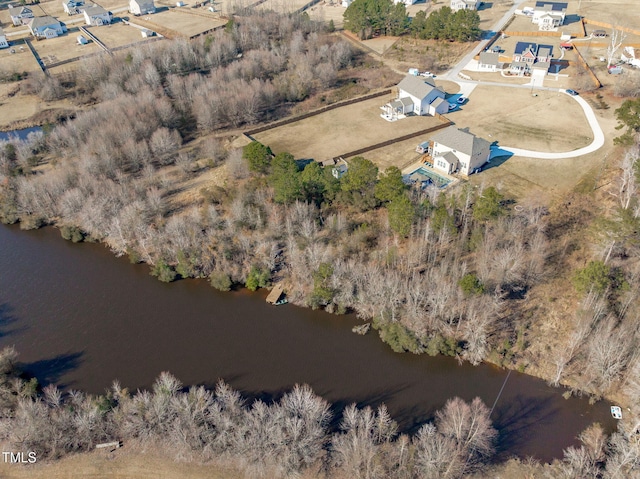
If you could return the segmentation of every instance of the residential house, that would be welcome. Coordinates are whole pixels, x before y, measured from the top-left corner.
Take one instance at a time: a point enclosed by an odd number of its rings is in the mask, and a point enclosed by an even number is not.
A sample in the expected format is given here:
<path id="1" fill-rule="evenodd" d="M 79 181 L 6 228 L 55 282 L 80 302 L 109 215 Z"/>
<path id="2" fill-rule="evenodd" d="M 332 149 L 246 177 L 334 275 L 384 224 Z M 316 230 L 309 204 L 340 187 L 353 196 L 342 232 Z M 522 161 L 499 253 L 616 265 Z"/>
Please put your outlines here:
<path id="1" fill-rule="evenodd" d="M 34 16 L 33 11 L 29 8 L 24 6 L 16 7 L 12 7 L 10 4 L 9 9 L 9 14 L 11 18 L 12 22 L 14 26 L 26 25 Z"/>
<path id="2" fill-rule="evenodd" d="M 354 0 L 342 0 L 342 3 L 341 3 L 343 7 L 348 8 L 353 1 Z"/>
<path id="3" fill-rule="evenodd" d="M 74 15 L 82 12 L 84 8 L 84 0 L 67 0 L 62 2 L 63 8 L 65 12 L 69 15 Z"/>
<path id="4" fill-rule="evenodd" d="M 348 166 L 346 162 L 344 160 L 340 160 L 340 163 L 333 167 L 331 171 L 332 175 L 337 179 L 339 179 L 346 174 L 348 170 Z"/>
<path id="5" fill-rule="evenodd" d="M 135 15 L 143 15 L 152 14 L 156 12 L 156 8 L 154 4 L 153 0 L 130 0 L 129 7 L 129 12 Z"/>
<path id="6" fill-rule="evenodd" d="M 565 19 L 567 7 L 568 4 L 563 2 L 552 2 L 543 0 L 541 1 L 537 1 L 531 17 L 533 23 L 538 25 L 540 30 L 553 30 L 563 24 Z"/>
<path id="7" fill-rule="evenodd" d="M 404 115 L 411 113 L 418 115 L 423 115 L 439 113 L 443 113 L 447 111 L 444 107 L 449 105 L 445 105 L 440 101 L 436 102 L 436 100 L 445 98 L 445 92 L 436 86 L 433 78 L 427 78 L 410 75 L 407 75 L 398 85 L 398 95 L 397 99 L 382 107 L 385 112 L 389 117 L 397 119 L 398 115 Z"/>
<path id="8" fill-rule="evenodd" d="M 468 175 L 483 165 L 489 160 L 490 154 L 490 143 L 483 139 L 475 136 L 466 129 L 459 129 L 454 126 L 449 126 L 435 134 L 432 138 L 431 153 L 433 165 L 434 169 L 442 171 L 448 174 L 458 171 L 461 175 Z"/>
<path id="9" fill-rule="evenodd" d="M 495 72 L 501 69 L 501 64 L 499 60 L 500 54 L 497 52 L 481 52 L 479 58 L 478 67 L 478 71 L 491 72 Z"/>
<path id="10" fill-rule="evenodd" d="M 106 11 L 104 8 L 98 5 L 93 5 L 85 8 L 83 13 L 86 25 L 99 26 L 111 24 L 112 18 L 111 12 Z"/>
<path id="11" fill-rule="evenodd" d="M 537 57 L 538 45 L 534 43 L 524 42 L 517 42 L 514 52 L 513 59 L 510 68 L 510 73 L 518 75 L 530 74 L 533 65 Z"/>
<path id="12" fill-rule="evenodd" d="M 450 0 L 450 7 L 453 12 L 460 10 L 476 10 L 480 2 L 476 0 Z"/>
<path id="13" fill-rule="evenodd" d="M 28 26 L 33 36 L 39 39 L 50 38 L 54 38 L 66 32 L 66 26 L 51 16 L 34 17 L 29 21 Z"/>
<path id="14" fill-rule="evenodd" d="M 404 3 L 407 6 L 413 5 L 418 0 L 393 0 L 394 4 Z"/>
<path id="15" fill-rule="evenodd" d="M 2 28 L 0 28 L 0 48 L 5 48 L 9 47 L 9 44 Z"/>

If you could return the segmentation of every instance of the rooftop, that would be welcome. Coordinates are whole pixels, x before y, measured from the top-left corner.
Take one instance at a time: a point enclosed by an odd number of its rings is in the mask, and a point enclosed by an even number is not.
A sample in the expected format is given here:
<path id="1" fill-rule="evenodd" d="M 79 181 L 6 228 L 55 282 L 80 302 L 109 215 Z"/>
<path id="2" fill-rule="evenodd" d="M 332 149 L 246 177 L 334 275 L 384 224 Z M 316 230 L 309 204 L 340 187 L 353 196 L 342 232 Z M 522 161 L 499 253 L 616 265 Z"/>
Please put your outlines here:
<path id="1" fill-rule="evenodd" d="M 102 15 L 107 13 L 107 12 L 103 7 L 93 4 L 95 5 L 85 8 L 84 12 L 89 16 L 94 15 Z"/>
<path id="2" fill-rule="evenodd" d="M 568 6 L 568 3 L 562 2 L 551 2 L 543 0 L 544 1 L 537 1 L 535 5 L 536 9 L 542 9 L 561 12 L 566 10 Z"/>
<path id="3" fill-rule="evenodd" d="M 411 75 L 407 75 L 398 85 L 399 89 L 404 91 L 411 95 L 421 99 L 425 98 L 432 91 L 436 88 L 435 85 L 434 80 L 430 78 L 425 78 Z"/>
<path id="4" fill-rule="evenodd" d="M 481 52 L 480 55 L 479 62 L 480 64 L 491 65 L 496 65 L 496 67 L 499 63 L 499 53 L 489 52 Z"/>
<path id="5" fill-rule="evenodd" d="M 33 29 L 45 27 L 53 25 L 59 26 L 60 22 L 54 18 L 50 16 L 43 16 L 41 17 L 34 17 L 29 23 L 29 28 Z"/>
<path id="6" fill-rule="evenodd" d="M 433 135 L 433 141 L 441 144 L 445 146 L 456 150 L 468 155 L 472 155 L 473 151 L 491 144 L 487 141 L 478 137 L 467 131 L 458 129 L 454 126 L 450 126 Z"/>
<path id="7" fill-rule="evenodd" d="M 538 48 L 537 44 L 529 42 L 517 42 L 515 48 L 514 53 L 517 54 L 522 54 L 526 52 L 527 50 L 531 50 L 534 55 L 537 51 L 537 47 Z"/>

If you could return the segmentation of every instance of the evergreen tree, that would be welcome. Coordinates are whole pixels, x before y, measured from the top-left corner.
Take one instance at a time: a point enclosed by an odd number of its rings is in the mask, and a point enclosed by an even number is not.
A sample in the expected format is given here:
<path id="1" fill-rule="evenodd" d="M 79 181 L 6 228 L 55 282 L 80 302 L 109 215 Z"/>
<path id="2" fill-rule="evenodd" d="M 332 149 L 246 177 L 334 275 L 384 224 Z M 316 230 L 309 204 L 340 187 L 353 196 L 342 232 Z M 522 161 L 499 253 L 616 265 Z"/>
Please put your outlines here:
<path id="1" fill-rule="evenodd" d="M 259 173 L 266 174 L 269 168 L 273 154 L 270 148 L 257 141 L 253 141 L 243 148 L 243 158 L 248 161 L 250 170 Z"/>
<path id="2" fill-rule="evenodd" d="M 410 233 L 416 214 L 416 210 L 413 204 L 406 194 L 403 194 L 393 199 L 387 206 L 389 218 L 389 225 L 394 232 L 403 237 L 408 237 Z"/>
<path id="3" fill-rule="evenodd" d="M 382 202 L 388 202 L 403 194 L 406 189 L 406 186 L 403 181 L 400 169 L 392 165 L 391 167 L 387 168 L 375 187 L 375 195 L 378 200 Z"/>
<path id="4" fill-rule="evenodd" d="M 298 168 L 293 156 L 289 153 L 283 152 L 275 156 L 271 163 L 270 183 L 274 190 L 274 200 L 279 203 L 289 204 L 303 198 L 302 184 Z"/>
<path id="5" fill-rule="evenodd" d="M 347 173 L 342 177 L 341 184 L 341 194 L 343 201 L 363 211 L 371 209 L 377 205 L 377 201 L 374 194 L 376 182 L 377 182 L 378 169 L 371 161 L 361 157 L 355 157 L 350 161 Z"/>

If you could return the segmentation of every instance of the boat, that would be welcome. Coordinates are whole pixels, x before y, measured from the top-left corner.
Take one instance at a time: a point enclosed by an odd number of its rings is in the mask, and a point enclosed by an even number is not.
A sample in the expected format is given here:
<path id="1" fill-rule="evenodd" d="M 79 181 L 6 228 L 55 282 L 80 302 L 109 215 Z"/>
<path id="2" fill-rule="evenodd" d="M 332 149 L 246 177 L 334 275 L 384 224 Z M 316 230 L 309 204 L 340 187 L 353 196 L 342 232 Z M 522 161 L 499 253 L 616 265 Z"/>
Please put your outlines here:
<path id="1" fill-rule="evenodd" d="M 361 325 L 355 326 L 352 328 L 352 332 L 357 333 L 355 334 L 363 335 L 367 334 L 370 329 L 371 325 L 370 323 L 366 323 Z"/>
<path id="2" fill-rule="evenodd" d="M 616 419 L 621 419 L 622 417 L 622 411 L 620 407 L 618 406 L 611 406 L 611 412 L 612 416 Z"/>

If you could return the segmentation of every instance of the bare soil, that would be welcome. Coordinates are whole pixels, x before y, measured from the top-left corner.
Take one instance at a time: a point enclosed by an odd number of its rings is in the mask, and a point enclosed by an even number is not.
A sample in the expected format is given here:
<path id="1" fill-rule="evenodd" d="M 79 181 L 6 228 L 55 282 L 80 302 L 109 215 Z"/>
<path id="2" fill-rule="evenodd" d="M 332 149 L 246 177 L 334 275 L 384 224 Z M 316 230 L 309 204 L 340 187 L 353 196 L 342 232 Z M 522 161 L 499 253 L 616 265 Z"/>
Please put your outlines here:
<path id="1" fill-rule="evenodd" d="M 307 4 L 310 0 L 267 0 L 263 3 L 262 3 L 255 8 L 258 10 L 271 10 L 275 11 L 279 13 L 293 13 Z"/>
<path id="2" fill-rule="evenodd" d="M 194 36 L 226 23 L 226 20 L 220 19 L 218 15 L 198 8 L 198 14 L 186 13 L 177 8 L 171 8 L 156 14 L 139 17 L 146 19 L 164 28 L 172 30 L 188 37 Z"/>
<path id="3" fill-rule="evenodd" d="M 424 129 L 441 123 L 433 117 L 413 116 L 391 123 L 379 117 L 382 112 L 380 107 L 392 99 L 390 95 L 376 98 L 342 107 L 296 122 L 256 134 L 255 139 L 271 147 L 275 153 L 286 151 L 292 154 L 298 159 L 307 158 L 322 160 L 377 143 Z"/>
<path id="4" fill-rule="evenodd" d="M 101 41 L 109 48 L 114 48 L 126 45 L 129 45 L 147 40 L 142 37 L 140 29 L 119 22 L 113 24 L 104 26 L 90 27 L 89 31 Z"/>

